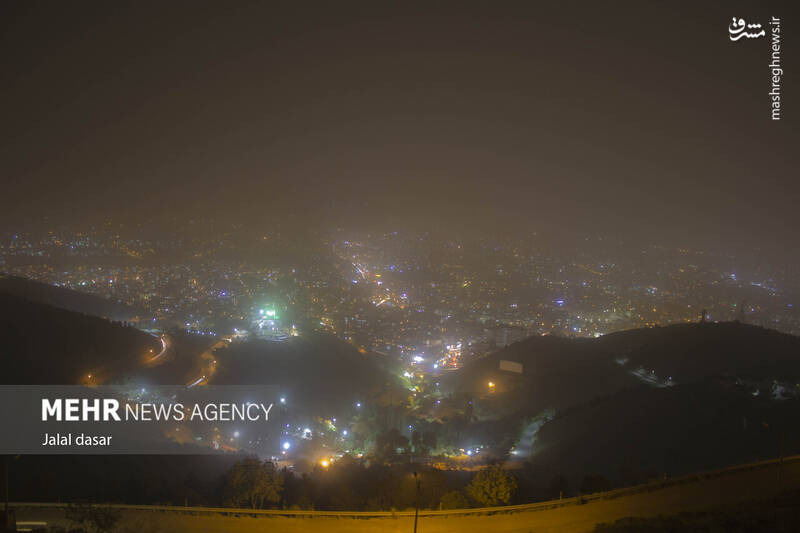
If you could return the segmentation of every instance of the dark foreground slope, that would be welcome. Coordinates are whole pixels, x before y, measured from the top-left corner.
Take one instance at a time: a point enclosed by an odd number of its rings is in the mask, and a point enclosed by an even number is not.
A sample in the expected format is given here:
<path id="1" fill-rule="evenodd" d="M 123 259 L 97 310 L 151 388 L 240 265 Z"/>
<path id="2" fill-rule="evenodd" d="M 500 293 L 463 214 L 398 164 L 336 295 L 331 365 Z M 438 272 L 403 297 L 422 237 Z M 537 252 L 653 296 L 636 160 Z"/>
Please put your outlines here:
<path id="1" fill-rule="evenodd" d="M 0 292 L 0 348 L 2 352 L 3 370 L 0 374 L 0 384 L 57 384 L 100 383 L 107 382 L 140 365 L 149 350 L 160 350 L 159 341 L 146 333 L 119 323 L 30 301 L 14 295 Z"/>
<path id="2" fill-rule="evenodd" d="M 777 456 L 781 453 L 797 453 L 800 449 L 800 430 L 796 423 L 800 415 L 800 399 L 777 400 L 766 395 L 755 397 L 744 387 L 725 381 L 706 381 L 666 388 L 641 387 L 622 391 L 564 411 L 542 427 L 537 436 L 531 461 L 544 473 L 564 476 L 573 492 L 581 489 L 587 478 L 602 479 L 609 486 L 620 486 L 743 462 Z"/>

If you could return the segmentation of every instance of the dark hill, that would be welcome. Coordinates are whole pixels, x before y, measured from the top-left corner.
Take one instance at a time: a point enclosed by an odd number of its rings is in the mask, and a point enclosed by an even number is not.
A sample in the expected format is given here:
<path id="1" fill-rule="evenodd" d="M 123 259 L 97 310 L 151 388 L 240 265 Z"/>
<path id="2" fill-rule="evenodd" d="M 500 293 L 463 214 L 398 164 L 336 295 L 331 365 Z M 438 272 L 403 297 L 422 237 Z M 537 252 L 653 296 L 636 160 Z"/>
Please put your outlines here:
<path id="1" fill-rule="evenodd" d="M 12 294 L 32 301 L 68 310 L 118 321 L 131 321 L 145 314 L 143 310 L 132 307 L 122 303 L 90 294 L 14 276 L 0 274 L 0 293 Z"/>
<path id="2" fill-rule="evenodd" d="M 596 396 L 610 394 L 622 388 L 636 385 L 636 379 L 614 362 L 609 353 L 598 349 L 596 341 L 584 339 L 569 339 L 552 336 L 532 337 L 509 346 L 484 358 L 467 365 L 462 369 L 442 376 L 443 385 L 456 392 L 470 395 L 494 403 L 494 407 L 526 412 L 533 414 L 547 408 L 565 408 L 576 403 L 587 401 Z M 499 369 L 500 361 L 510 361 L 522 364 L 523 372 L 519 374 Z M 495 383 L 495 393 L 489 394 L 488 382 Z"/>
<path id="3" fill-rule="evenodd" d="M 395 401 L 406 396 L 407 391 L 400 391 L 400 384 L 397 377 L 401 371 L 392 368 L 390 362 L 383 356 L 371 353 L 362 354 L 350 344 L 326 334 L 311 334 L 294 338 L 287 342 L 253 341 L 233 344 L 216 352 L 220 365 L 213 379 L 214 384 L 242 385 L 253 384 L 277 385 L 286 393 L 295 408 L 299 407 L 317 415 L 341 413 L 343 409 L 352 409 L 356 401 L 364 402 L 369 398 L 376 398 L 385 394 L 391 389 L 396 389 Z"/>
<path id="4" fill-rule="evenodd" d="M 149 349 L 158 350 L 160 345 L 157 339 L 137 329 L 103 319 L 37 303 L 0 291 L 0 341 L 3 368 L 0 374 L 0 384 L 76 384 L 85 382 L 91 372 L 93 383 L 107 382 L 138 366 Z"/>
<path id="5" fill-rule="evenodd" d="M 741 323 L 701 323 L 620 332 L 592 340 L 545 337 L 528 338 L 473 363 L 447 377 L 449 385 L 480 398 L 478 405 L 510 406 L 527 415 L 554 407 L 555 418 L 544 424 L 533 439 L 531 460 L 543 479 L 561 475 L 568 477 L 572 492 L 579 489 L 584 475 L 594 474 L 614 485 L 638 483 L 653 477 L 671 476 L 779 455 L 781 438 L 785 453 L 800 453 L 800 430 L 795 422 L 800 416 L 800 338 Z M 498 369 L 502 360 L 523 364 L 522 375 Z M 496 384 L 494 394 L 486 390 L 489 379 Z"/>
<path id="6" fill-rule="evenodd" d="M 682 324 L 666 327 L 626 331 L 605 336 L 597 340 L 599 351 L 628 359 L 627 367 L 642 367 L 661 376 L 672 376 L 677 382 L 686 382 L 708 377 L 727 375 L 753 381 L 774 380 L 800 382 L 800 338 L 764 328 L 734 322 Z"/>
<path id="7" fill-rule="evenodd" d="M 800 338 L 759 327 L 736 323 L 705 323 L 632 330 L 612 334 L 596 339 L 573 339 L 554 337 L 532 337 L 511 345 L 442 378 L 448 386 L 457 391 L 488 398 L 488 381 L 495 383 L 496 402 L 517 406 L 533 412 L 552 407 L 562 409 L 645 382 L 633 372 L 640 368 L 658 384 L 664 385 L 671 376 L 674 384 L 687 383 L 708 378 L 721 377 L 741 380 L 747 383 L 800 382 Z M 502 360 L 523 364 L 522 375 L 499 369 Z"/>

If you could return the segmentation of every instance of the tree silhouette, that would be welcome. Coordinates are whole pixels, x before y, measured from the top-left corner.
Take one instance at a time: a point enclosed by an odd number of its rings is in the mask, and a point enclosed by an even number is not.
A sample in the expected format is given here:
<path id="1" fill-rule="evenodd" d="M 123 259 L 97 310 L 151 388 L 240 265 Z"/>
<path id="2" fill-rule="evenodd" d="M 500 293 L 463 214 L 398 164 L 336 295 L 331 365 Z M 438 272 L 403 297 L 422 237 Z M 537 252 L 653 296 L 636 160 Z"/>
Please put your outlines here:
<path id="1" fill-rule="evenodd" d="M 462 491 L 456 490 L 445 493 L 440 500 L 441 509 L 447 510 L 452 509 L 463 509 L 469 507 L 469 501 Z"/>
<path id="2" fill-rule="evenodd" d="M 276 503 L 280 501 L 281 493 L 283 486 L 283 477 L 276 472 L 272 463 L 268 462 L 262 462 L 255 458 L 247 458 L 236 463 L 228 472 L 226 486 L 226 504 L 237 507 L 249 507 L 255 509 L 261 509 L 265 503 Z"/>
<path id="3" fill-rule="evenodd" d="M 487 506 L 494 506 L 502 504 L 507 504 L 510 500 L 517 488 L 517 483 L 514 477 L 507 471 L 497 464 L 493 464 L 480 471 L 473 479 L 466 488 L 467 494 L 480 505 Z"/>

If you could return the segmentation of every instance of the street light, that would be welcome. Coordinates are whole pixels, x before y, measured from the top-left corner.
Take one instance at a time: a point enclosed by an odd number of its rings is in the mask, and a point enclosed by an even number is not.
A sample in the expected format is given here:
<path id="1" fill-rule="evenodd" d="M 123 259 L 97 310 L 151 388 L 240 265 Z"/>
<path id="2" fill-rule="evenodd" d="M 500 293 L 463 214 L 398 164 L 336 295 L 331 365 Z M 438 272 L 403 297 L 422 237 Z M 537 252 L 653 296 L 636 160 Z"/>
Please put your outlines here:
<path id="1" fill-rule="evenodd" d="M 415 480 L 416 490 L 416 502 L 414 524 L 414 533 L 417 533 L 417 528 L 418 516 L 420 504 L 420 496 L 421 478 L 421 474 L 419 474 L 415 471 L 413 474 Z"/>

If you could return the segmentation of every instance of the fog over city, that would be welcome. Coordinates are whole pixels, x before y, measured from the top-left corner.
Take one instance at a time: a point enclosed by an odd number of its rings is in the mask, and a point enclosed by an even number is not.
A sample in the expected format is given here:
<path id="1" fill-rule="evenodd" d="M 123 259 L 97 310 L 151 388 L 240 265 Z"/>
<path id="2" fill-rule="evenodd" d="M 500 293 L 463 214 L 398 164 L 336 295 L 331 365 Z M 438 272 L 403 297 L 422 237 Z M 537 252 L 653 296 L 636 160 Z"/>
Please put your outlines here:
<path id="1" fill-rule="evenodd" d="M 583 531 L 795 531 L 800 521 L 800 250 L 797 244 L 798 163 L 796 6 L 789 2 L 670 3 L 666 2 L 183 2 L 11 1 L 0 5 L 0 175 L 0 448 L 4 494 L 0 531 L 95 532 L 166 531 Z M 122 415 L 100 421 L 100 405 Z"/>
<path id="2" fill-rule="evenodd" d="M 767 53 L 754 41 L 730 42 L 725 29 L 733 12 L 766 22 L 776 9 L 753 4 L 709 6 L 688 15 L 670 4 L 642 4 L 508 3 L 501 8 L 478 2 L 434 6 L 351 3 L 313 7 L 279 3 L 202 4 L 190 10 L 183 5 L 82 3 L 58 5 L 14 2 L 3 4 L 3 138 L 0 154 L 6 190 L 2 198 L 2 217 L 8 229 L 51 229 L 48 224 L 162 221 L 191 218 L 259 225 L 282 223 L 311 228 L 345 225 L 376 231 L 445 227 L 455 230 L 532 231 L 559 236 L 590 232 L 674 245 L 724 246 L 745 252 L 755 246 L 793 254 L 798 138 L 789 113 L 780 123 L 769 120 Z M 794 81 L 787 75 L 783 90 L 790 103 Z M 789 71 L 796 54 L 784 53 Z"/>

